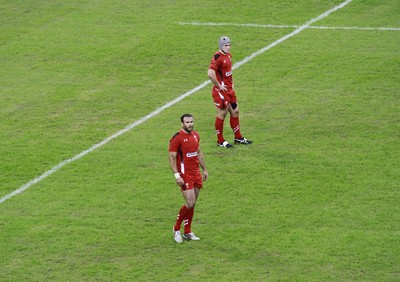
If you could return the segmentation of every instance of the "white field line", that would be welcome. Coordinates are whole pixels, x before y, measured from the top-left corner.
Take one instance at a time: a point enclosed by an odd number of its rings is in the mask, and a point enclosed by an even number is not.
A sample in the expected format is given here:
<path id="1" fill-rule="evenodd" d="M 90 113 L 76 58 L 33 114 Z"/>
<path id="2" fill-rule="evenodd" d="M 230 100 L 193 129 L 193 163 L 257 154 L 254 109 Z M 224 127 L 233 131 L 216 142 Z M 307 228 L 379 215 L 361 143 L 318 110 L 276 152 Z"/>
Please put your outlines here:
<path id="1" fill-rule="evenodd" d="M 99 148 L 116 138 L 136 127 L 174 105 L 175 104 L 203 88 L 212 82 L 207 80 L 191 90 L 185 93 L 145 116 L 124 128 L 113 135 L 94 145 L 90 148 L 76 155 L 69 159 L 63 161 L 51 169 L 47 171 L 38 177 L 21 186 L 21 187 L 0 199 L 0 204 L 11 198 L 21 193 L 59 170 L 66 165 L 77 160 Z M 269 45 L 259 50 L 233 65 L 233 69 L 236 69 L 250 60 L 293 36 L 299 33 L 310 26 L 311 24 L 328 16 L 332 13 L 342 8 L 353 1 L 351 0 L 347 0 L 322 14 L 317 17 L 312 19 L 289 34 L 281 38 Z"/>
<path id="2" fill-rule="evenodd" d="M 124 128 L 113 135 L 94 145 L 90 148 L 80 153 L 69 159 L 63 161 L 51 169 L 47 171 L 38 177 L 32 180 L 20 187 L 20 188 L 1 198 L 0 199 L 0 203 L 4 202 L 10 198 L 19 194 L 23 192 L 29 188 L 33 185 L 37 183 L 56 172 L 64 166 L 70 163 L 79 159 L 84 156 L 101 147 L 116 138 L 148 120 L 149 119 L 157 115 L 166 109 L 172 106 L 187 97 L 201 89 L 205 86 L 211 82 L 207 81 L 203 82 L 203 83 L 173 100 L 167 103 L 154 111 L 131 124 Z"/>
<path id="3" fill-rule="evenodd" d="M 182 25 L 205 26 L 229 26 L 248 27 L 271 28 L 291 29 L 296 28 L 301 27 L 297 25 L 279 25 L 263 24 L 259 24 L 243 23 L 245 24 L 237 23 L 226 23 L 204 22 L 179 22 L 176 24 Z M 346 30 L 356 30 L 387 31 L 400 31 L 400 28 L 388 27 L 356 27 L 322 26 L 309 26 L 306 28 L 313 29 L 323 29 Z"/>

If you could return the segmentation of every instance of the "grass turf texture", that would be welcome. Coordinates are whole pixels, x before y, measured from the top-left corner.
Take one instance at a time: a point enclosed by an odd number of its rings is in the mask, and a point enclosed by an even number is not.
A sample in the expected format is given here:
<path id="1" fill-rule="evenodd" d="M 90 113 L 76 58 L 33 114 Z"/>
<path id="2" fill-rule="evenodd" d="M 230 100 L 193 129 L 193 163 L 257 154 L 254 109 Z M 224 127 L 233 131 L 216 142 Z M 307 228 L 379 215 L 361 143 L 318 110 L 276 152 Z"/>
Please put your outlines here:
<path id="1" fill-rule="evenodd" d="M 242 133 L 256 142 L 251 146 L 224 150 L 216 147 L 213 126 L 215 115 L 208 86 L 101 148 L 68 165 L 23 193 L 0 204 L 0 280 L 10 281 L 33 280 L 155 280 L 287 281 L 392 281 L 400 279 L 399 204 L 399 74 L 400 68 L 399 31 L 333 30 L 308 29 L 266 52 L 233 72 L 242 114 Z M 1 88 L 0 195 L 4 196 L 63 161 L 85 150 L 206 80 L 206 72 L 219 35 L 228 34 L 233 40 L 234 63 L 289 33 L 293 30 L 246 27 L 180 26 L 177 22 L 225 22 L 300 25 L 337 5 L 341 1 L 232 1 L 221 5 L 214 2 L 168 1 L 0 1 L 0 82 Z M 173 242 L 171 229 L 182 199 L 168 165 L 167 141 L 180 126 L 179 117 L 184 112 L 194 113 L 210 175 L 197 205 L 193 227 L 202 240 L 178 245 Z M 355 1 L 314 25 L 374 27 L 400 27 L 398 1 Z M 230 129 L 226 127 L 226 138 L 233 139 Z"/>

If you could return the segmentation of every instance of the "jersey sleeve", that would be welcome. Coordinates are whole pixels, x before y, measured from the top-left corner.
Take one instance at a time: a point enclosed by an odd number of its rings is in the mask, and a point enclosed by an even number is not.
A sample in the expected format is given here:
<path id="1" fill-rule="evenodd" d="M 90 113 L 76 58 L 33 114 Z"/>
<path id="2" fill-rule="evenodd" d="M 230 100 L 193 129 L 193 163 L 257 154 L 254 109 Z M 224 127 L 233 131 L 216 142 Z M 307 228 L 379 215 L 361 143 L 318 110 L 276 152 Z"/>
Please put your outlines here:
<path id="1" fill-rule="evenodd" d="M 180 144 L 179 139 L 179 133 L 177 132 L 171 139 L 169 143 L 169 152 L 178 152 Z"/>
<path id="2" fill-rule="evenodd" d="M 219 53 L 215 53 L 213 57 L 210 64 L 209 69 L 212 69 L 217 72 L 220 66 L 220 61 L 218 60 L 220 56 L 220 54 Z"/>

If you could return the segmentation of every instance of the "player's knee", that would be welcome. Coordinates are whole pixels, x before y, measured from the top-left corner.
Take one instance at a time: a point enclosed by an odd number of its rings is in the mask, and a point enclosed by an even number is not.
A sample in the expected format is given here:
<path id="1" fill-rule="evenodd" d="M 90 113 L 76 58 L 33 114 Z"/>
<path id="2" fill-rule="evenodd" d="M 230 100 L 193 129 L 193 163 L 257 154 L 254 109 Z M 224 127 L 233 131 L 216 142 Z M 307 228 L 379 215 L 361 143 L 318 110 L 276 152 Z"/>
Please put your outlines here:
<path id="1" fill-rule="evenodd" d="M 232 106 L 232 108 L 230 112 L 230 113 L 232 117 L 238 117 L 239 115 L 239 109 L 237 104 L 235 102 L 235 107 Z"/>
<path id="2" fill-rule="evenodd" d="M 225 113 L 223 114 L 217 114 L 217 117 L 222 120 L 224 120 L 227 114 Z"/>
<path id="3" fill-rule="evenodd" d="M 227 115 L 228 111 L 229 110 L 221 110 L 217 111 L 217 116 L 219 119 L 224 120 Z"/>

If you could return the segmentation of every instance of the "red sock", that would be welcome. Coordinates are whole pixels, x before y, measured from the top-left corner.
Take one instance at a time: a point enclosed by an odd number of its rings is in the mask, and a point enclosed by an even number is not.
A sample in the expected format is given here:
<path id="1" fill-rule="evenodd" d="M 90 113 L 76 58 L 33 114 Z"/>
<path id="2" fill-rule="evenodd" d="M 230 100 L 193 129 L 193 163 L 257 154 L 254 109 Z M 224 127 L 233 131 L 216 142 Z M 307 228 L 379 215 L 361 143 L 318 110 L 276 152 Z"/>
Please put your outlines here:
<path id="1" fill-rule="evenodd" d="M 217 117 L 216 116 L 215 126 L 218 143 L 220 143 L 224 141 L 225 140 L 223 136 L 223 132 L 224 120 Z"/>
<path id="2" fill-rule="evenodd" d="M 186 215 L 186 218 L 184 220 L 184 234 L 190 233 L 191 231 L 191 225 L 194 213 L 194 207 L 191 209 L 190 209 Z"/>
<path id="3" fill-rule="evenodd" d="M 235 138 L 242 138 L 242 136 L 240 132 L 239 119 L 239 117 L 230 117 L 230 124 L 235 136 Z"/>
<path id="4" fill-rule="evenodd" d="M 180 210 L 177 217 L 176 223 L 174 227 L 175 232 L 176 231 L 180 230 L 182 222 L 187 216 L 190 211 L 186 206 L 187 205 L 183 205 L 180 209 Z"/>

